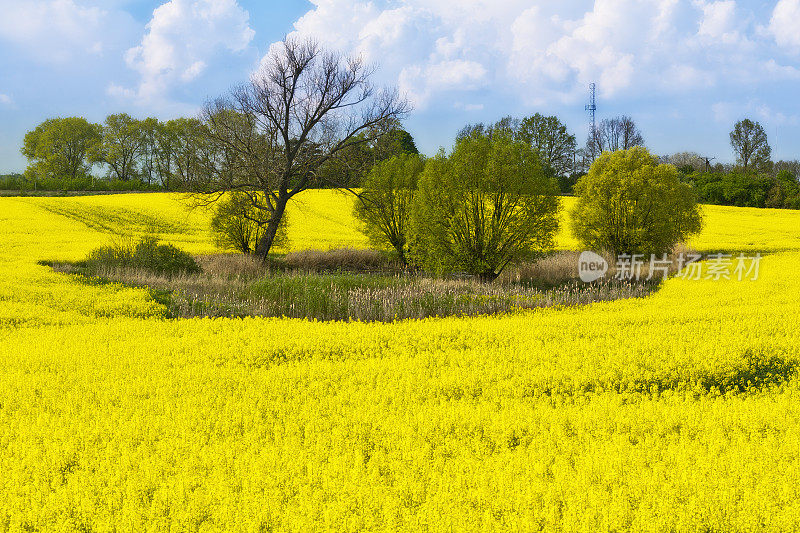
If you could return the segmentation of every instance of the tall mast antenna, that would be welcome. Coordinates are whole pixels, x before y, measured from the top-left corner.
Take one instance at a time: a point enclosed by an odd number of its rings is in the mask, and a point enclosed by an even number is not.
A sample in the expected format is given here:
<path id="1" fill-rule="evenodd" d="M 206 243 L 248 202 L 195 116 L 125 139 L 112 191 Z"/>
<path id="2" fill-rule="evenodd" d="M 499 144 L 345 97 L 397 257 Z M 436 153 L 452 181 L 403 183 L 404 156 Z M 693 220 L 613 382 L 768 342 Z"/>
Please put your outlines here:
<path id="1" fill-rule="evenodd" d="M 589 86 L 590 92 L 590 103 L 585 106 L 585 110 L 590 112 L 591 121 L 590 126 L 590 134 L 593 139 L 596 129 L 596 112 L 597 108 L 596 103 L 596 84 L 592 82 Z"/>

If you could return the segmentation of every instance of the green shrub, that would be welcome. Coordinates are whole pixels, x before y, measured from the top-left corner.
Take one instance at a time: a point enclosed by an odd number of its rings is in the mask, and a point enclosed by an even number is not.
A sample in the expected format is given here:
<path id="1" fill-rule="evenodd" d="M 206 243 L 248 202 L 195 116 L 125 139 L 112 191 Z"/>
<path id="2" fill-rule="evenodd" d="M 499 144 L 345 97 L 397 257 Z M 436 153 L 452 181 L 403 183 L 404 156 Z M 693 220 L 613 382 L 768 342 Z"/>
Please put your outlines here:
<path id="1" fill-rule="evenodd" d="M 689 184 L 681 183 L 677 169 L 673 165 L 661 164 L 644 148 L 636 147 L 630 149 L 603 153 L 595 162 L 587 175 L 580 179 L 576 186 L 577 201 L 571 213 L 573 233 L 578 240 L 591 249 L 625 253 L 659 254 L 671 251 L 675 245 L 701 229 L 702 221 L 695 192 Z"/>
<path id="2" fill-rule="evenodd" d="M 735 169 L 729 172 L 696 172 L 687 176 L 687 181 L 692 184 L 697 192 L 699 202 L 704 203 L 723 205 L 731 205 L 741 207 L 764 207 L 797 209 L 800 199 L 800 184 L 791 172 L 783 170 L 774 176 L 762 173 L 746 172 L 740 169 Z"/>
<path id="3" fill-rule="evenodd" d="M 765 175 L 751 174 L 740 171 L 729 172 L 723 179 L 722 184 L 726 204 L 741 207 L 765 207 L 767 197 L 773 181 L 770 177 Z"/>
<path id="4" fill-rule="evenodd" d="M 124 268 L 144 270 L 154 274 L 168 276 L 199 273 L 201 269 L 193 257 L 189 254 L 170 244 L 159 244 L 157 237 L 148 236 L 140 239 L 135 245 L 121 244 L 115 244 L 99 248 L 93 251 L 86 260 L 87 268 L 91 271 L 96 273 L 102 270 L 112 270 Z"/>
<path id="5" fill-rule="evenodd" d="M 527 143 L 517 141 L 499 124 L 487 130 L 477 128 L 458 138 L 451 154 L 447 155 L 442 151 L 436 156 L 427 160 L 419 181 L 411 212 L 409 248 L 413 260 L 427 270 L 443 272 L 461 271 L 476 275 L 485 281 L 493 281 L 509 263 L 552 248 L 559 223 L 558 213 L 560 208 L 557 184 L 543 171 L 537 154 Z"/>
<path id="6" fill-rule="evenodd" d="M 418 178 L 424 167 L 424 159 L 416 154 L 402 154 L 376 164 L 364 178 L 363 190 L 354 206 L 354 216 L 363 223 L 363 230 L 372 244 L 380 248 L 390 247 L 395 250 L 401 262 L 406 264 L 407 232 L 410 211 L 417 185 Z"/>

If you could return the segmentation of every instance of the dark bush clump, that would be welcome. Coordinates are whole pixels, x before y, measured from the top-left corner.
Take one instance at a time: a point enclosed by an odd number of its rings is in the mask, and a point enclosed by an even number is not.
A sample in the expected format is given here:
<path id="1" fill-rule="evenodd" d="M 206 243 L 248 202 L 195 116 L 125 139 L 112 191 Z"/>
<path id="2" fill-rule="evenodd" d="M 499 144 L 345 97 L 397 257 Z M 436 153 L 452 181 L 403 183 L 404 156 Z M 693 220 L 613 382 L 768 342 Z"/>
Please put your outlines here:
<path id="1" fill-rule="evenodd" d="M 201 269 L 193 257 L 189 254 L 170 244 L 159 244 L 158 239 L 154 237 L 148 236 L 140 239 L 135 245 L 117 244 L 102 247 L 92 252 L 87 259 L 86 263 L 89 270 L 95 272 L 103 270 L 113 270 L 123 268 L 144 270 L 159 275 L 169 276 L 200 273 Z"/>

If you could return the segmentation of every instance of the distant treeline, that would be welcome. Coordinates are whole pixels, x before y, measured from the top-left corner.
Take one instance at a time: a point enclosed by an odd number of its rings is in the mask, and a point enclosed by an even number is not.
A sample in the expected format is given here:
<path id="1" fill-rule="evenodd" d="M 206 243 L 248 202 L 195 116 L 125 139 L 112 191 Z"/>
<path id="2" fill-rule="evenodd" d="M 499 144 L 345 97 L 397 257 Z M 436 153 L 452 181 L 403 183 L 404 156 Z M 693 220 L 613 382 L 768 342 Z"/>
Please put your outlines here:
<path id="1" fill-rule="evenodd" d="M 773 162 L 767 159 L 756 164 L 749 164 L 747 169 L 741 164 L 733 165 L 711 164 L 708 160 L 695 153 L 681 153 L 662 158 L 662 161 L 675 165 L 681 174 L 683 181 L 692 185 L 696 191 L 701 203 L 747 207 L 800 209 L 800 160 Z"/>
<path id="2" fill-rule="evenodd" d="M 196 118 L 182 118 L 166 121 L 150 118 L 140 120 L 125 114 L 109 115 L 102 124 L 94 124 L 81 117 L 69 117 L 48 119 L 26 134 L 21 152 L 28 160 L 28 166 L 24 173 L 0 177 L 0 190 L 182 190 L 197 182 L 202 182 L 209 174 L 223 172 L 230 152 L 209 129 L 209 125 Z M 356 186 L 361 175 L 374 163 L 400 153 L 418 153 L 412 137 L 396 123 L 379 140 L 355 145 L 322 169 L 323 174 L 337 175 L 333 182 L 347 186 Z M 319 186 L 329 186 L 323 176 L 319 175 Z M 270 158 L 265 153 L 265 165 Z"/>
<path id="3" fill-rule="evenodd" d="M 21 151 L 29 163 L 25 173 L 0 176 L 0 189 L 29 191 L 38 190 L 89 191 L 184 190 L 214 174 L 224 173 L 230 152 L 213 130 L 214 121 L 186 118 L 161 121 L 155 118 L 137 119 L 126 114 L 109 115 L 102 124 L 94 124 L 80 117 L 55 118 L 44 121 L 26 135 Z M 681 172 L 682 180 L 694 186 L 700 202 L 724 205 L 800 209 L 800 160 L 772 162 L 765 131 L 759 123 L 746 119 L 736 123 L 729 137 L 736 156 L 736 165 L 711 164 L 713 160 L 691 151 L 661 157 L 662 162 L 673 164 Z M 542 169 L 557 181 L 562 193 L 571 194 L 578 179 L 585 174 L 600 153 L 645 145 L 644 138 L 633 120 L 626 116 L 602 120 L 582 148 L 578 147 L 577 139 L 556 116 L 537 114 L 521 119 L 506 117 L 500 121 L 534 149 Z M 315 171 L 314 187 L 358 187 L 367 173 L 376 163 L 402 153 L 419 153 L 412 136 L 396 122 L 385 126 L 387 134 L 379 136 L 363 134 L 365 142 L 352 145 Z M 265 166 L 272 156 L 264 154 Z M 459 134 L 468 134 L 469 126 Z"/>
<path id="4" fill-rule="evenodd" d="M 180 190 L 205 179 L 209 175 L 222 173 L 231 149 L 219 142 L 220 136 L 213 130 L 215 121 L 186 118 L 164 121 L 153 118 L 137 119 L 126 114 L 109 115 L 102 124 L 93 124 L 80 117 L 55 118 L 46 120 L 26 135 L 21 151 L 29 163 L 24 175 L 1 180 L 0 187 L 19 189 L 63 189 L 82 190 L 115 188 L 119 190 L 134 190 L 142 184 L 169 190 Z M 571 193 L 573 185 L 602 151 L 624 149 L 643 144 L 643 139 L 632 119 L 624 116 L 602 121 L 585 148 L 578 148 L 576 138 L 556 116 L 537 114 L 522 119 L 506 118 L 502 120 L 535 150 L 542 169 L 559 183 L 562 192 Z M 413 137 L 397 123 L 380 125 L 389 130 L 387 135 L 375 136 L 373 131 L 360 134 L 366 142 L 356 143 L 341 151 L 316 172 L 315 187 L 347 186 L 357 187 L 370 168 L 376 163 L 402 153 L 418 153 Z M 246 117 L 238 117 L 243 130 L 259 126 L 247 123 Z M 264 165 L 269 164 L 271 155 L 264 154 Z M 274 155 L 280 156 L 279 148 Z"/>
<path id="5" fill-rule="evenodd" d="M 123 181 L 114 179 L 90 177 L 66 178 L 57 178 L 53 177 L 29 179 L 23 174 L 0 175 L 0 190 L 29 192 L 42 191 L 134 191 L 157 191 L 165 189 L 159 184 L 150 184 L 136 180 Z"/>

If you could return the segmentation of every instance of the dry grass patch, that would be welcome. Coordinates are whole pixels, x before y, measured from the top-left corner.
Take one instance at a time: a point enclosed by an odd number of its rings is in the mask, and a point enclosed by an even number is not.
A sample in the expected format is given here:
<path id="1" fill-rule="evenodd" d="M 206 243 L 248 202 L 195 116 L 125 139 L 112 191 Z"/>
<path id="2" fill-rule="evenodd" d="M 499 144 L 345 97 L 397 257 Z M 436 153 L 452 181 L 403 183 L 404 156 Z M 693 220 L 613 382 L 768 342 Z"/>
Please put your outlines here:
<path id="1" fill-rule="evenodd" d="M 497 282 L 504 285 L 513 284 L 532 284 L 538 287 L 554 287 L 580 280 L 578 271 L 581 251 L 568 250 L 555 252 L 533 261 L 529 261 L 507 267 L 498 278 Z M 668 275 L 672 276 L 678 272 L 682 266 L 680 258 L 682 253 L 685 258 L 694 253 L 693 250 L 680 246 L 669 257 L 670 262 Z M 605 259 L 610 267 L 604 278 L 609 279 L 616 277 L 619 270 L 616 256 L 606 251 L 599 254 Z M 638 278 L 645 281 L 651 276 L 650 257 L 642 258 L 643 263 L 638 270 Z M 656 270 L 652 273 L 654 279 L 662 279 L 663 275 L 661 271 Z"/>
<path id="2" fill-rule="evenodd" d="M 227 254 L 217 254 L 196 256 L 197 263 L 201 266 L 203 273 L 211 277 L 223 279 L 251 279 L 261 277 L 270 274 L 279 268 L 272 262 L 266 262 L 255 256 L 238 253 L 229 253 Z"/>
<path id="3" fill-rule="evenodd" d="M 289 253 L 283 258 L 282 263 L 289 270 L 304 272 L 328 272 L 339 271 L 362 272 L 399 272 L 403 270 L 403 265 L 398 261 L 391 258 L 388 254 L 374 250 L 349 248 L 340 248 L 327 251 L 309 250 L 303 250 Z"/>

